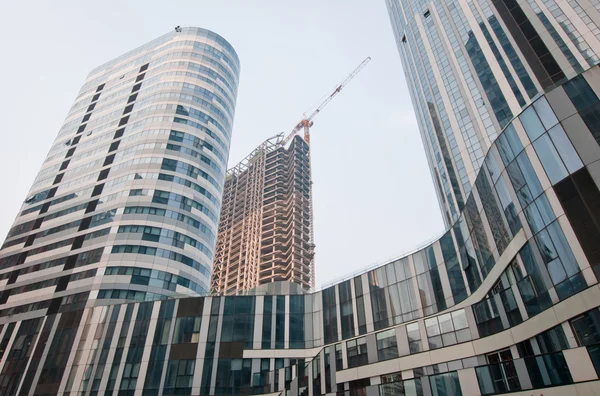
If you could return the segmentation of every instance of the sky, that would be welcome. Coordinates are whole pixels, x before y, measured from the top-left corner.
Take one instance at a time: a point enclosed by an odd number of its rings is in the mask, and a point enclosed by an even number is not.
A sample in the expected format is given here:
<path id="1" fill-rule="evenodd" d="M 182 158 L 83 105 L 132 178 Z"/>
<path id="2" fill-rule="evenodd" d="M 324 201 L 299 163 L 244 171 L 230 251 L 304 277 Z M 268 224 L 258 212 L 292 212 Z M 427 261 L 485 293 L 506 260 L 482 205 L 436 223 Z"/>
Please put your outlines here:
<path id="1" fill-rule="evenodd" d="M 242 64 L 229 164 L 234 165 L 263 141 L 279 133 L 291 131 L 306 111 L 331 90 L 369 55 L 373 60 L 314 120 L 311 137 L 317 287 L 386 262 L 438 236 L 443 231 L 443 224 L 384 0 L 314 0 L 292 1 L 271 0 L 117 1 L 109 0 L 90 2 L 63 0 L 59 1 L 5 1 L 0 18 L 0 41 L 3 55 L 0 64 L 0 113 L 3 129 L 0 136 L 0 237 L 6 235 L 87 74 L 95 67 L 170 31 L 175 26 L 196 26 L 213 30 L 229 41 L 237 51 Z"/>

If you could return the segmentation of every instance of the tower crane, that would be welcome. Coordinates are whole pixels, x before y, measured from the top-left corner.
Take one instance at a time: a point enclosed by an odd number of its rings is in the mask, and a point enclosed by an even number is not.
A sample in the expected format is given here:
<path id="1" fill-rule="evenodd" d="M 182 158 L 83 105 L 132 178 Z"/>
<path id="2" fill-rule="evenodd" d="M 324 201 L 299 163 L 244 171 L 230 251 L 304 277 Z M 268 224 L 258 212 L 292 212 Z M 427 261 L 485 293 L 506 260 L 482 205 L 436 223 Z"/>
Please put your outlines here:
<path id="1" fill-rule="evenodd" d="M 305 112 L 303 119 L 295 126 L 292 132 L 281 141 L 281 146 L 285 146 L 300 130 L 304 129 L 304 139 L 310 146 L 310 128 L 313 124 L 313 119 L 324 107 L 328 105 L 335 96 L 361 71 L 369 62 L 372 59 L 368 56 L 362 63 L 339 84 L 317 107 L 308 117 Z"/>

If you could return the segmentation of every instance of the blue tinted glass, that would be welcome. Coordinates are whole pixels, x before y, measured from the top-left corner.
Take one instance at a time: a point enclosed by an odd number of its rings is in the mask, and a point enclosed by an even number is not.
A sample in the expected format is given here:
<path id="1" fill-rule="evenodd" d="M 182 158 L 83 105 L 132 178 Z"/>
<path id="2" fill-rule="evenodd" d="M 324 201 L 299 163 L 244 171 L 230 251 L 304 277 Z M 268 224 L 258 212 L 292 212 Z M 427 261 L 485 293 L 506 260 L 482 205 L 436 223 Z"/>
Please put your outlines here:
<path id="1" fill-rule="evenodd" d="M 578 155 L 572 145 L 571 142 L 565 133 L 561 125 L 557 125 L 548 132 L 559 154 L 567 168 L 570 173 L 574 173 L 576 170 L 580 169 L 583 165 Z"/>
<path id="2" fill-rule="evenodd" d="M 496 142 L 496 145 L 504 165 L 508 165 L 515 157 L 505 134 L 500 135 Z"/>
<path id="3" fill-rule="evenodd" d="M 546 134 L 534 142 L 533 145 L 548 176 L 552 184 L 554 184 L 563 179 L 568 175 L 567 171 L 559 155 L 547 134 Z"/>
<path id="4" fill-rule="evenodd" d="M 545 97 L 541 97 L 540 99 L 536 101 L 533 105 L 538 114 L 538 115 L 546 129 L 549 129 L 558 123 L 558 120 L 555 115 L 553 111 L 547 101 Z"/>
<path id="5" fill-rule="evenodd" d="M 497 158 L 496 149 L 495 147 L 492 147 L 489 152 L 485 160 L 485 164 L 494 184 L 499 176 L 501 172 L 499 166 L 499 162 Z M 501 158 L 505 161 L 504 157 Z M 504 163 L 507 164 L 507 162 Z"/>
<path id="6" fill-rule="evenodd" d="M 535 203 L 537 207 L 544 222 L 544 225 L 548 225 L 556 219 L 556 216 L 545 194 L 543 194 L 537 198 Z"/>
<path id="7" fill-rule="evenodd" d="M 534 234 L 538 232 L 545 227 L 545 226 L 536 205 L 529 205 L 525 210 L 525 214 L 529 225 L 531 229 Z"/>
<path id="8" fill-rule="evenodd" d="M 516 131 L 513 125 L 511 123 L 505 130 L 503 135 L 507 137 L 506 138 L 514 154 L 514 155 L 518 155 L 523 149 L 523 146 L 519 137 L 518 136 Z"/>
<path id="9" fill-rule="evenodd" d="M 503 209 L 506 209 L 509 204 L 512 203 L 512 199 L 511 199 L 509 191 L 503 178 L 502 177 L 497 180 L 496 187 L 497 193 L 500 199 L 501 203 Z"/>
<path id="10" fill-rule="evenodd" d="M 558 257 L 558 255 L 550 237 L 546 229 L 536 235 L 536 240 L 538 243 L 539 248 L 545 263 L 548 263 Z"/>
<path id="11" fill-rule="evenodd" d="M 535 140 L 544 133 L 545 130 L 533 107 L 531 106 L 523 112 L 519 117 L 531 141 Z"/>
<path id="12" fill-rule="evenodd" d="M 552 280 L 555 285 L 558 284 L 566 279 L 566 274 L 561 262 L 558 258 L 547 264 L 548 271 Z"/>
<path id="13" fill-rule="evenodd" d="M 561 258 L 566 271 L 568 276 L 571 276 L 580 271 L 579 267 L 570 247 L 562 230 L 558 221 L 557 221 L 548 226 L 548 232 L 550 236 L 558 254 Z"/>
<path id="14" fill-rule="evenodd" d="M 531 198 L 535 198 L 540 195 L 543 191 L 535 170 L 534 170 L 528 157 L 524 151 L 517 158 L 517 162 L 519 166 L 525 180 L 530 193 Z"/>
<path id="15" fill-rule="evenodd" d="M 563 87 L 578 111 L 580 111 L 598 102 L 598 97 L 591 88 L 583 75 L 579 75 L 571 80 L 564 84 Z"/>

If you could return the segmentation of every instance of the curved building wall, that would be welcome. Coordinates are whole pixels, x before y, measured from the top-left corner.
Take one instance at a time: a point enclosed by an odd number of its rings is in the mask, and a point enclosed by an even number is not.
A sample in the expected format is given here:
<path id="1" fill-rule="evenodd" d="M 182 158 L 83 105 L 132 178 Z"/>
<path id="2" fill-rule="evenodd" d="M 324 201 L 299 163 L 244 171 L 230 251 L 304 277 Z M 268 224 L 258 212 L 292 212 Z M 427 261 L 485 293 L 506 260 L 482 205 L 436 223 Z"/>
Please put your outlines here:
<path id="1" fill-rule="evenodd" d="M 257 291 L 256 295 L 200 297 L 92 307 L 67 306 L 57 314 L 0 312 L 0 344 L 6 347 L 0 353 L 0 385 L 6 382 L 23 393 L 46 394 L 143 391 L 152 394 L 265 394 L 320 395 L 326 394 L 409 395 L 482 395 L 543 389 L 544 394 L 597 394 L 600 390 L 600 302 L 598 240 L 600 233 L 600 138 L 598 122 L 600 111 L 599 67 L 595 67 L 541 96 L 509 122 L 488 151 L 460 217 L 439 240 L 417 252 L 313 294 L 273 295 Z M 28 365 L 16 364 L 21 356 L 32 356 Z"/>
<path id="2" fill-rule="evenodd" d="M 64 304 L 76 303 L 83 306 L 88 298 L 114 301 L 155 299 L 184 294 L 204 295 L 209 288 L 224 181 L 232 130 L 240 64 L 235 51 L 223 38 L 207 30 L 196 28 L 184 28 L 179 32 L 171 32 L 92 71 L 80 91 L 0 251 L 0 274 L 3 290 L 0 303 L 4 310 L 60 310 Z"/>
<path id="3" fill-rule="evenodd" d="M 440 1 L 386 0 L 389 14 L 420 129 L 426 153 L 445 222 L 448 226 L 458 219 L 489 148 L 503 127 L 539 94 L 598 63 L 600 50 L 600 6 L 583 1 L 562 2 L 529 0 L 524 2 L 493 0 L 469 1 Z"/>

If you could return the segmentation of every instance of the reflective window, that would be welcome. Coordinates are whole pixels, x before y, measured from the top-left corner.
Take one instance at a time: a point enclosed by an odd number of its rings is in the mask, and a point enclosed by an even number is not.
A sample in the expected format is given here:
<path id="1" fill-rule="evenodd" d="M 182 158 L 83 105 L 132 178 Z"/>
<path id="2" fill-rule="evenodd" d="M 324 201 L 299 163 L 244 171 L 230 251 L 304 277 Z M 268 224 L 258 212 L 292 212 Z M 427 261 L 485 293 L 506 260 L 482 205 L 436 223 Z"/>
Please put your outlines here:
<path id="1" fill-rule="evenodd" d="M 457 372 L 450 372 L 431 376 L 429 378 L 431 386 L 432 396 L 462 396 L 462 393 Z"/>
<path id="2" fill-rule="evenodd" d="M 545 128 L 545 129 L 549 129 L 558 123 L 558 120 L 555 115 L 553 111 L 547 101 L 546 97 L 542 97 L 535 101 L 533 105 L 535 109 Z"/>
<path id="3" fill-rule="evenodd" d="M 186 343 L 197 343 L 199 340 L 199 336 L 201 320 L 201 317 L 181 317 L 176 320 L 174 333 L 173 338 L 173 344 Z"/>
<path id="4" fill-rule="evenodd" d="M 436 349 L 445 346 L 453 345 L 459 342 L 467 341 L 471 339 L 470 333 L 464 309 L 451 313 L 444 314 L 433 318 L 426 319 L 425 323 L 430 349 Z"/>
<path id="5" fill-rule="evenodd" d="M 582 162 L 561 125 L 557 125 L 548 132 L 560 156 L 569 172 L 569 173 L 573 173 L 583 166 Z"/>
<path id="6" fill-rule="evenodd" d="M 335 345 L 335 353 L 336 371 L 340 371 L 343 370 L 343 356 L 342 345 L 343 344 L 339 343 Z"/>
<path id="7" fill-rule="evenodd" d="M 550 386 L 556 386 L 568 384 L 573 382 L 569 369 L 562 352 L 557 352 L 559 353 L 548 354 L 532 357 L 527 357 L 523 359 L 525 362 L 533 388 L 540 388 Z"/>
<path id="8" fill-rule="evenodd" d="M 579 346 L 586 346 L 600 343 L 600 312 L 598 309 L 594 309 L 589 311 L 578 317 L 571 320 L 571 325 Z"/>
<path id="9" fill-rule="evenodd" d="M 390 359 L 395 358 L 399 356 L 397 344 L 397 340 L 396 336 L 395 329 L 391 329 L 386 331 L 376 334 L 377 345 L 378 355 L 378 360 L 381 361 Z"/>
<path id="10" fill-rule="evenodd" d="M 553 144 L 550 139 L 549 135 L 545 134 L 534 142 L 533 145 L 538 156 L 552 184 L 554 184 L 565 178 L 568 174 L 567 170 Z"/>
<path id="11" fill-rule="evenodd" d="M 354 325 L 353 305 L 352 304 L 353 301 L 351 292 L 350 279 L 338 285 L 339 296 L 340 302 L 340 309 L 342 337 L 344 339 L 350 338 L 355 336 Z"/>
<path id="12" fill-rule="evenodd" d="M 348 363 L 348 368 L 356 367 L 368 364 L 367 346 L 365 337 L 362 337 L 346 342 L 347 353 Z"/>
<path id="13" fill-rule="evenodd" d="M 409 344 L 409 350 L 411 354 L 420 352 L 423 350 L 421 342 L 421 336 L 418 322 L 407 324 L 406 328 Z"/>
<path id="14" fill-rule="evenodd" d="M 565 83 L 563 87 L 578 111 L 580 111 L 598 102 L 598 97 L 591 88 L 583 75 L 579 75 Z"/>
<path id="15" fill-rule="evenodd" d="M 529 106 L 519 117 L 519 118 L 524 127 L 527 134 L 531 141 L 535 140 L 545 132 L 544 126 L 542 124 L 533 106 Z"/>

